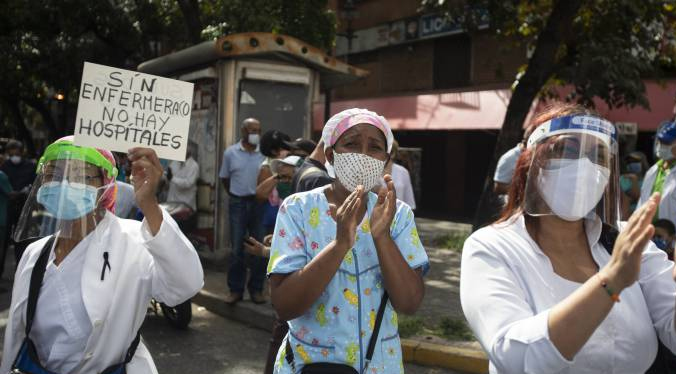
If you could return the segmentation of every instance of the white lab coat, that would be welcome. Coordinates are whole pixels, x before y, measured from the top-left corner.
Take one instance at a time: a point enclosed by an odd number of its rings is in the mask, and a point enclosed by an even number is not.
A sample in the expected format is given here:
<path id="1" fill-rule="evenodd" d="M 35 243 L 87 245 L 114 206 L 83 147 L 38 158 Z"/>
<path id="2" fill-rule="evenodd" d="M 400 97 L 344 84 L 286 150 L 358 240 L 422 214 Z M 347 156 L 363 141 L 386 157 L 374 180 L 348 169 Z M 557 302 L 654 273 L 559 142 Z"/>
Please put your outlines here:
<path id="1" fill-rule="evenodd" d="M 668 219 L 676 224 L 676 173 L 673 168 L 667 175 L 664 182 L 661 197 L 658 214 L 660 219 Z M 657 164 L 655 164 L 646 173 L 641 190 L 641 194 L 637 207 L 643 205 L 651 196 L 657 173 Z"/>
<path id="2" fill-rule="evenodd" d="M 91 322 L 92 332 L 87 343 L 83 360 L 72 374 L 85 373 L 99 373 L 111 365 L 122 362 L 130 344 L 144 320 L 149 302 L 151 297 L 170 305 L 177 305 L 195 295 L 203 285 L 203 272 L 199 258 L 194 248 L 167 212 L 162 210 L 164 219 L 156 236 L 152 237 L 146 223 L 119 218 L 108 212 L 96 228 L 85 258 L 82 274 L 82 297 Z M 9 316 L 5 334 L 2 362 L 0 373 L 8 373 L 24 338 L 27 299 L 31 273 L 47 237 L 28 246 L 18 266 L 15 277 Z M 127 369 L 127 374 L 156 374 L 157 370 L 147 348 L 141 343 Z M 109 253 L 110 270 L 106 270 L 105 279 L 101 280 L 104 251 Z"/>

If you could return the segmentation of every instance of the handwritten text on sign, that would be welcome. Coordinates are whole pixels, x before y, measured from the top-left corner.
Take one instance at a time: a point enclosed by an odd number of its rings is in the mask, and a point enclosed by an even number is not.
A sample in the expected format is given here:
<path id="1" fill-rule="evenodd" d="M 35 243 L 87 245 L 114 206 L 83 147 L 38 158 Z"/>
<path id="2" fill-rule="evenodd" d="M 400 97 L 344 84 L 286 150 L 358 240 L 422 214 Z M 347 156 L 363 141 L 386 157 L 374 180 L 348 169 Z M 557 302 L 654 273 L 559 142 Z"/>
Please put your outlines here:
<path id="1" fill-rule="evenodd" d="M 123 152 L 134 147 L 152 147 L 161 158 L 183 161 L 186 153 L 193 95 L 193 84 L 186 82 L 85 62 L 80 92 L 75 129 L 75 144 Z"/>

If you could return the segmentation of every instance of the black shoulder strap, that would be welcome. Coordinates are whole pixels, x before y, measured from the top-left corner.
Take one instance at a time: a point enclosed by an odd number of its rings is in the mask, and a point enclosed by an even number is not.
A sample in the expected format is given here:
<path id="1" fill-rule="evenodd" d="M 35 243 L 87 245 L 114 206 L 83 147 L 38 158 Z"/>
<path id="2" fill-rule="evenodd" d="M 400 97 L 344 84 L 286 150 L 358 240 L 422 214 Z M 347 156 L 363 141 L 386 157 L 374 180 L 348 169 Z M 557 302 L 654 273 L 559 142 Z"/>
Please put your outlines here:
<path id="1" fill-rule="evenodd" d="M 364 372 L 366 372 L 369 364 L 373 356 L 379 335 L 379 331 L 381 326 L 388 299 L 388 295 L 385 290 L 382 297 L 377 314 L 374 326 L 374 330 L 370 339 L 365 360 L 365 367 Z M 295 362 L 293 351 L 289 341 L 290 331 L 286 338 L 286 351 L 285 358 L 287 362 L 292 367 L 292 371 L 295 372 Z"/>
<path id="2" fill-rule="evenodd" d="M 367 363 L 371 361 L 378 338 L 380 328 L 388 300 L 388 295 L 386 291 L 383 294 L 379 308 L 377 314 L 374 326 L 374 330 L 370 339 L 367 351 L 366 358 Z"/>
<path id="3" fill-rule="evenodd" d="M 619 236 L 619 231 L 613 227 L 603 222 L 602 227 L 601 235 L 599 241 L 604 247 L 608 253 L 612 255 L 613 250 L 618 234 Z"/>
<path id="4" fill-rule="evenodd" d="M 39 294 L 52 246 L 55 240 L 55 236 L 51 236 L 44 245 L 32 271 L 30 280 L 28 300 L 26 312 L 26 323 L 25 334 L 27 338 L 31 330 L 35 314 Z"/>

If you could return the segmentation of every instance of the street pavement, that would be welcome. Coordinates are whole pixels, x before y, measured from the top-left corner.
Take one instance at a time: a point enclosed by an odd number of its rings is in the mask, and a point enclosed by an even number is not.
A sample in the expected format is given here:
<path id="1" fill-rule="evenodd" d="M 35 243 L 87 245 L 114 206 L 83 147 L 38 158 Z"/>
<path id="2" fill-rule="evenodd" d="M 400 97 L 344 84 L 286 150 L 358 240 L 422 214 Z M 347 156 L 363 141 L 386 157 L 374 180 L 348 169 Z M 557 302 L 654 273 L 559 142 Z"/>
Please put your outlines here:
<path id="1" fill-rule="evenodd" d="M 269 333 L 223 318 L 193 304 L 193 319 L 188 330 L 182 331 L 170 327 L 162 316 L 148 315 L 142 331 L 143 337 L 153 356 L 160 374 L 179 374 L 190 373 L 213 374 L 259 374 L 263 372 L 269 337 Z M 462 374 L 454 371 L 405 364 L 406 374 Z"/>

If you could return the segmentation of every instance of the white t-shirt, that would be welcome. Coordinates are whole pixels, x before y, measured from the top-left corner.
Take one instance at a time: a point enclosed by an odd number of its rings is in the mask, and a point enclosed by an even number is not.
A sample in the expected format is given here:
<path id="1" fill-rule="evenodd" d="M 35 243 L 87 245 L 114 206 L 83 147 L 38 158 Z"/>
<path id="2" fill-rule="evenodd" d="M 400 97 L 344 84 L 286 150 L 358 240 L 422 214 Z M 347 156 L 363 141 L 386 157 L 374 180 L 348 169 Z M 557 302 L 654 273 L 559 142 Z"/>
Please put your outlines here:
<path id="1" fill-rule="evenodd" d="M 657 351 L 657 334 L 666 346 L 673 350 L 676 346 L 676 333 L 674 329 L 674 308 L 676 297 L 676 284 L 672 278 L 673 262 L 667 260 L 666 254 L 651 243 L 644 250 L 638 282 L 622 291 L 620 303 L 616 303 L 606 318 L 571 362 L 566 360 L 549 339 L 548 322 L 549 310 L 580 286 L 555 274 L 550 260 L 528 234 L 522 215 L 507 223 L 486 227 L 474 233 L 465 243 L 462 255 L 460 291 L 463 310 L 471 327 L 490 359 L 490 373 L 561 373 L 574 374 L 619 373 L 643 373 L 651 366 Z M 597 217 L 586 221 L 586 230 L 593 258 L 600 268 L 609 262 L 611 256 L 599 242 L 602 222 Z"/>
<path id="2" fill-rule="evenodd" d="M 393 162 L 392 169 L 392 176 L 397 198 L 409 205 L 414 211 L 416 207 L 415 199 L 410 176 L 408 170 L 404 167 Z"/>
<path id="3" fill-rule="evenodd" d="M 511 183 L 512 178 L 515 170 L 516 163 L 521 154 L 522 150 L 519 144 L 505 153 L 501 156 L 498 162 L 494 176 L 493 180 L 500 183 L 507 184 Z"/>
<path id="4" fill-rule="evenodd" d="M 172 178 L 169 185 L 169 191 L 167 197 L 167 202 L 179 202 L 184 203 L 191 207 L 195 212 L 197 208 L 196 200 L 197 188 L 197 181 L 199 174 L 199 167 L 196 161 L 192 158 L 188 158 L 185 162 L 172 161 L 169 167 L 172 173 Z"/>

